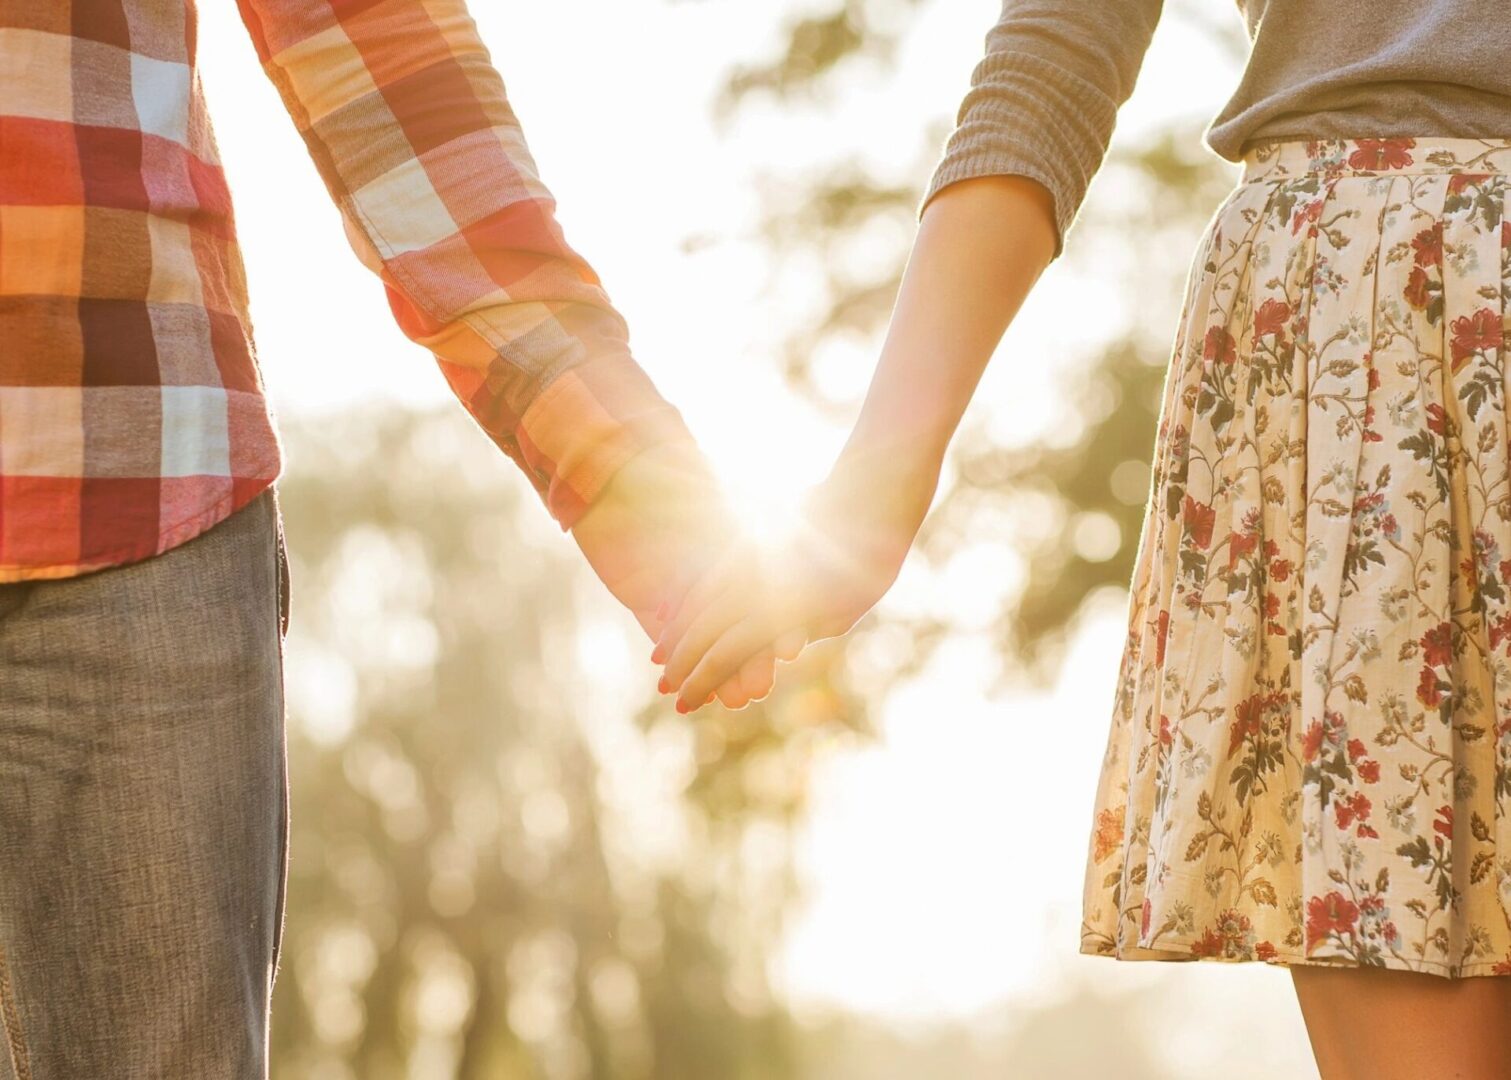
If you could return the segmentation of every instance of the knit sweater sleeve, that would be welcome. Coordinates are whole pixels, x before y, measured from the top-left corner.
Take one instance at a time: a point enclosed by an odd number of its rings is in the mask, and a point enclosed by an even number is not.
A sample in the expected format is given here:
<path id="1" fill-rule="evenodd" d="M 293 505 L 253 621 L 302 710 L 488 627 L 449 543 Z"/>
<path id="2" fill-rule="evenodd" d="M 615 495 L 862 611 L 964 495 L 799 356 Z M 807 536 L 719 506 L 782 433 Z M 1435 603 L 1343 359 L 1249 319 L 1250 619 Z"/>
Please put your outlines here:
<path id="1" fill-rule="evenodd" d="M 1076 217 L 1087 188 L 1106 155 L 1119 108 L 1130 96 L 1161 12 L 1162 0 L 1004 0 L 1000 18 L 986 38 L 986 53 L 973 72 L 970 89 L 959 108 L 956 123 L 920 207 L 920 213 L 942 188 L 957 181 L 988 175 L 1023 175 L 1042 183 L 1053 195 L 1056 231 L 1055 259 L 1063 252 L 1065 236 Z"/>

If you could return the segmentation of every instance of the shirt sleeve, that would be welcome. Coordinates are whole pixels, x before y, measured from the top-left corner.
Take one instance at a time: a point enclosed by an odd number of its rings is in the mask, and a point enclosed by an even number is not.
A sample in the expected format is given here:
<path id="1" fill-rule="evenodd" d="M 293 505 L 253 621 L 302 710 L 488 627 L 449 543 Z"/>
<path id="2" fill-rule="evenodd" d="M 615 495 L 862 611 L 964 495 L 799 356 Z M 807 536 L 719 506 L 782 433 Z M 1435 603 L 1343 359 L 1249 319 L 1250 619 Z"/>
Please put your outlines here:
<path id="1" fill-rule="evenodd" d="M 454 393 L 496 444 L 522 468 L 563 530 L 571 527 L 623 463 L 649 445 L 691 438 L 678 411 L 664 400 L 630 353 L 627 328 L 588 263 L 567 244 L 503 86 L 462 0 L 237 0 L 265 71 L 275 85 L 343 219 L 348 240 L 362 263 L 382 279 L 397 324 L 409 338 L 431 350 Z"/>
<path id="2" fill-rule="evenodd" d="M 986 53 L 973 72 L 971 86 L 958 111 L 957 121 L 920 206 L 920 213 L 942 188 L 957 181 L 988 175 L 1022 175 L 1042 183 L 1054 197 L 1056 234 L 1055 259 L 1063 253 L 1065 235 L 1074 221 L 1089 184 L 1105 158 L 1120 107 L 1131 94 L 1161 12 L 1162 0 L 1004 0 L 1001 16 L 986 38 Z"/>

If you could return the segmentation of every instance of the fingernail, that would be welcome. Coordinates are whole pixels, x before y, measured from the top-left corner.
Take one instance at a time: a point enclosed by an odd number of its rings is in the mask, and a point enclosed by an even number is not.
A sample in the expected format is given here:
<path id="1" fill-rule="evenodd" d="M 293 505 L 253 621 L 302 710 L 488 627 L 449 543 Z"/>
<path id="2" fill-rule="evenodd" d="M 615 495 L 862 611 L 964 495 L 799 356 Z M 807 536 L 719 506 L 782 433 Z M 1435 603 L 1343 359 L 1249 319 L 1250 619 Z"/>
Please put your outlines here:
<path id="1" fill-rule="evenodd" d="M 716 696 L 716 692 L 714 692 L 709 694 L 704 703 L 706 705 L 710 704 L 714 701 Z"/>
<path id="2" fill-rule="evenodd" d="M 669 693 L 671 689 L 668 679 L 663 675 L 658 682 L 657 688 L 659 693 L 664 694 L 662 695 Z"/>
<path id="3" fill-rule="evenodd" d="M 678 700 L 675 707 L 677 712 L 680 714 L 685 714 L 690 711 L 685 702 Z"/>
<path id="4" fill-rule="evenodd" d="M 658 643 L 653 650 L 650 659 L 653 664 L 659 664 L 663 662 L 664 658 L 663 649 L 662 645 Z"/>

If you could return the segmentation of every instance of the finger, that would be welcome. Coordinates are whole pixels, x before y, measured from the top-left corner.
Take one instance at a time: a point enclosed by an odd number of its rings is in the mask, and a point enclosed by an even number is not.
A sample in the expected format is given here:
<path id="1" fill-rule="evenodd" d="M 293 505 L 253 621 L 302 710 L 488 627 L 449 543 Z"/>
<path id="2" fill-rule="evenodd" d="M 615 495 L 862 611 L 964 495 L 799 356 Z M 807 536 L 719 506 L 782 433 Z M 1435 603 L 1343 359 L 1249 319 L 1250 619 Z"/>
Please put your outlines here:
<path id="1" fill-rule="evenodd" d="M 774 687 L 776 658 L 774 651 L 769 646 L 747 660 L 739 671 L 738 678 L 744 694 L 746 705 L 759 701 L 768 696 Z"/>
<path id="2" fill-rule="evenodd" d="M 770 629 L 764 619 L 749 616 L 729 626 L 706 650 L 681 686 L 677 706 L 678 712 L 691 712 L 701 705 L 708 693 L 738 673 L 748 660 L 769 647 L 771 639 Z"/>
<path id="3" fill-rule="evenodd" d="M 718 698 L 725 707 L 732 710 L 738 710 L 769 693 L 775 675 L 775 656 L 768 647 L 758 652 L 747 660 L 738 670 L 733 677 L 725 681 L 716 692 Z"/>
<path id="4" fill-rule="evenodd" d="M 687 677 L 708 651 L 730 627 L 743 620 L 758 606 L 759 598 L 752 595 L 755 590 L 748 584 L 731 584 L 707 606 L 697 613 L 681 637 L 666 654 L 664 680 L 673 691 L 682 687 Z M 720 679 L 705 688 L 705 693 L 735 674 L 737 665 Z M 687 701 L 702 701 L 688 694 Z M 756 647 L 770 644 L 770 638 Z"/>
<path id="5" fill-rule="evenodd" d="M 776 639 L 773 648 L 776 659 L 786 662 L 790 662 L 796 660 L 808 643 L 808 637 L 805 629 L 800 628 L 789 631 Z"/>
<path id="6" fill-rule="evenodd" d="M 651 657 L 653 663 L 664 664 L 682 639 L 695 618 L 739 578 L 740 554 L 732 550 L 722 554 L 702 575 L 687 588 L 674 607 L 668 604 L 668 615 L 659 633 Z"/>

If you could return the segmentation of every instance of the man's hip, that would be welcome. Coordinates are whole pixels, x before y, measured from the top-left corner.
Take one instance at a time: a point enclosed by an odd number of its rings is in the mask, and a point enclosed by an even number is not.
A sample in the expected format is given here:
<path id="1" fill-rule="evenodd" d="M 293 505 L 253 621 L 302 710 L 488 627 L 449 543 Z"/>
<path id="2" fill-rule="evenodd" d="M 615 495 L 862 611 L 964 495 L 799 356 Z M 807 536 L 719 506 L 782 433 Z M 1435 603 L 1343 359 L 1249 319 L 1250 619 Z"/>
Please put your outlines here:
<path id="1" fill-rule="evenodd" d="M 287 785 L 282 668 L 288 580 L 276 496 L 272 490 L 195 539 L 145 561 L 75 578 L 0 586 L 0 1070 L 0 1080 L 135 1080 L 139 1077 L 258 1078 L 266 1076 L 267 1012 L 281 928 L 287 853 Z"/>

